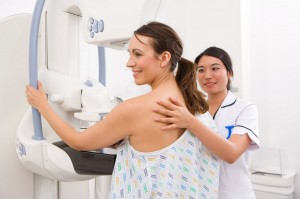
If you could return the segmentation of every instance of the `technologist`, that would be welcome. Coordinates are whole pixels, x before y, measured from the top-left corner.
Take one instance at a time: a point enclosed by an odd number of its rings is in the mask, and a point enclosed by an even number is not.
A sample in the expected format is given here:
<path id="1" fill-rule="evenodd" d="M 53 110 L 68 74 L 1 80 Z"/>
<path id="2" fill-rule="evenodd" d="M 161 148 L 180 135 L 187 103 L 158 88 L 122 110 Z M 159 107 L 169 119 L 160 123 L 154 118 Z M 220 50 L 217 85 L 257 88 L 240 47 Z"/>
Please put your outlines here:
<path id="1" fill-rule="evenodd" d="M 154 121 L 165 123 L 164 130 L 176 128 L 185 128 L 189 130 L 214 154 L 222 160 L 221 162 L 219 178 L 220 179 L 218 199 L 256 199 L 248 172 L 248 159 L 250 150 L 258 149 L 259 145 L 258 111 L 256 105 L 250 102 L 239 99 L 230 91 L 231 81 L 233 74 L 232 62 L 227 52 L 222 49 L 215 47 L 210 47 L 196 57 L 195 61 L 197 73 L 197 80 L 202 89 L 207 93 L 207 101 L 209 105 L 209 111 L 217 125 L 220 134 L 214 133 L 192 115 L 188 111 L 180 100 L 173 97 L 168 98 L 171 101 L 159 100 L 157 103 L 165 107 L 167 109 L 155 109 L 153 111 L 164 115 L 163 117 L 155 118 Z"/>

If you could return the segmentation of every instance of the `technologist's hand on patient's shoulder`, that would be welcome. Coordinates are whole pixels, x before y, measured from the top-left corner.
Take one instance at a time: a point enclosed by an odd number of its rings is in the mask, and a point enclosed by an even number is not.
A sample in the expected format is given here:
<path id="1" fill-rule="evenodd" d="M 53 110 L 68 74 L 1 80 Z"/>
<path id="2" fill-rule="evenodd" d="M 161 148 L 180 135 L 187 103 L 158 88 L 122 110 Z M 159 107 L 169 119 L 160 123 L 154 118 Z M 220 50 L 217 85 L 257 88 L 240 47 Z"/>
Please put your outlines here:
<path id="1" fill-rule="evenodd" d="M 157 122 L 165 123 L 167 125 L 161 128 L 164 130 L 176 128 L 186 128 L 188 129 L 191 125 L 191 121 L 194 116 L 191 114 L 183 103 L 177 99 L 173 97 L 169 97 L 169 103 L 168 101 L 164 101 L 160 100 L 156 102 L 164 108 L 160 109 L 153 109 L 153 111 L 162 115 L 163 115 L 163 117 L 155 118 L 153 119 Z"/>

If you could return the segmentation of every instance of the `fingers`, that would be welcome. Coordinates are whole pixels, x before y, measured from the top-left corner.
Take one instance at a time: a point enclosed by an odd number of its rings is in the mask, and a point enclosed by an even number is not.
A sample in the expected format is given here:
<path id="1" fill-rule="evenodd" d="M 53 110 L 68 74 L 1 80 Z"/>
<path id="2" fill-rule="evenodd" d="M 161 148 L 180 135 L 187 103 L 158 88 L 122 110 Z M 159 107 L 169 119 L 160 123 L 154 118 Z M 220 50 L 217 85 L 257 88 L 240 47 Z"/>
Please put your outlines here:
<path id="1" fill-rule="evenodd" d="M 27 92 L 34 90 L 39 90 L 43 91 L 43 89 L 42 82 L 38 81 L 37 89 L 36 89 L 31 85 L 30 84 L 26 85 L 26 91 L 29 91 Z"/>
<path id="2" fill-rule="evenodd" d="M 172 118 L 154 118 L 154 121 L 162 123 L 169 124 L 169 125 L 161 127 L 162 130 L 168 130 L 172 129 L 177 128 L 177 125 L 173 123 L 173 122 Z"/>
<path id="3" fill-rule="evenodd" d="M 168 102 L 160 100 L 158 100 L 157 103 L 158 104 L 162 106 L 167 109 L 172 110 L 171 104 L 172 106 L 172 104 Z"/>
<path id="4" fill-rule="evenodd" d="M 31 106 L 32 104 L 32 92 L 34 88 L 30 85 L 27 85 L 26 88 L 25 92 L 26 94 L 27 101 Z"/>
<path id="5" fill-rule="evenodd" d="M 32 96 L 32 94 L 35 90 L 31 85 L 27 85 L 26 88 L 26 90 L 25 90 L 27 98 L 31 96 Z"/>
<path id="6" fill-rule="evenodd" d="M 164 130 L 168 130 L 177 128 L 178 127 L 174 124 L 170 124 L 172 125 L 165 126 L 160 129 Z"/>
<path id="7" fill-rule="evenodd" d="M 38 81 L 37 89 L 36 89 L 29 84 L 30 85 L 26 85 L 26 92 L 27 96 L 30 96 L 34 94 L 36 95 L 38 93 L 45 93 L 43 89 L 43 87 L 42 82 Z"/>
<path id="8" fill-rule="evenodd" d="M 173 104 L 178 106 L 183 107 L 184 105 L 182 102 L 173 97 L 170 97 L 169 99 Z"/>
<path id="9" fill-rule="evenodd" d="M 37 84 L 38 89 L 36 89 L 29 84 L 30 85 L 26 85 L 26 89 L 25 90 L 27 101 L 31 106 L 36 107 L 37 107 L 43 98 L 44 93 L 42 84 L 39 80 L 38 82 L 38 86 Z"/>
<path id="10" fill-rule="evenodd" d="M 168 124 L 173 123 L 171 118 L 156 118 L 158 117 L 154 118 L 154 121 L 162 123 L 170 123 Z"/>
<path id="11" fill-rule="evenodd" d="M 44 92 L 42 82 L 40 81 L 38 81 L 38 90 L 42 92 Z"/>
<path id="12" fill-rule="evenodd" d="M 28 100 L 31 94 L 29 93 L 32 91 L 29 91 L 33 88 L 29 85 L 27 85 L 25 91 L 27 99 Z"/>
<path id="13" fill-rule="evenodd" d="M 158 99 L 157 104 L 162 106 L 166 109 L 153 109 L 154 112 L 170 117 L 176 116 L 174 115 L 177 114 L 173 111 L 178 111 L 182 108 L 180 107 L 184 107 L 183 103 L 176 99 L 176 98 L 171 97 L 169 98 L 171 102 L 172 103 L 161 100 L 159 100 Z"/>
<path id="14" fill-rule="evenodd" d="M 175 110 L 178 106 L 180 107 L 184 107 L 185 105 L 180 101 L 173 97 L 169 97 L 169 99 L 171 103 L 165 101 L 159 100 L 157 101 L 157 105 L 158 104 L 166 108 L 167 109 L 171 110 Z"/>
<path id="15" fill-rule="evenodd" d="M 27 92 L 31 91 L 29 90 L 33 88 L 32 87 L 31 85 L 26 85 L 26 92 Z"/>
<path id="16" fill-rule="evenodd" d="M 168 117 L 174 116 L 173 115 L 172 111 L 165 109 L 153 109 L 153 112 L 158 113 L 162 115 L 164 115 Z"/>

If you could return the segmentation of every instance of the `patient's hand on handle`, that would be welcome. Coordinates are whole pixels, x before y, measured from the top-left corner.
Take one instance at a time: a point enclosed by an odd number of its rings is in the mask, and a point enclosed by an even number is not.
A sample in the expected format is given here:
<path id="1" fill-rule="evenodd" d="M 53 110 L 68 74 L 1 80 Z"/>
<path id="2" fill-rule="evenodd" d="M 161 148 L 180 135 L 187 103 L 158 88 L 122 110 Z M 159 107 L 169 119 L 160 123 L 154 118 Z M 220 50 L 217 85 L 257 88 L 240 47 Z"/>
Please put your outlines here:
<path id="1" fill-rule="evenodd" d="M 49 105 L 48 103 L 47 96 L 44 91 L 43 89 L 42 82 L 38 81 L 38 88 L 36 89 L 31 86 L 32 85 L 27 85 L 26 88 L 26 95 L 28 103 L 35 108 L 40 111 L 41 108 Z"/>
<path id="2" fill-rule="evenodd" d="M 154 112 L 158 113 L 163 115 L 164 117 L 159 118 L 155 118 L 153 119 L 157 122 L 165 123 L 167 125 L 161 128 L 165 130 L 177 128 L 185 128 L 189 129 L 192 125 L 191 120 L 194 116 L 188 110 L 183 103 L 176 99 L 176 98 L 171 97 L 169 98 L 170 102 L 160 100 L 156 102 L 164 108 L 160 109 L 153 109 Z"/>

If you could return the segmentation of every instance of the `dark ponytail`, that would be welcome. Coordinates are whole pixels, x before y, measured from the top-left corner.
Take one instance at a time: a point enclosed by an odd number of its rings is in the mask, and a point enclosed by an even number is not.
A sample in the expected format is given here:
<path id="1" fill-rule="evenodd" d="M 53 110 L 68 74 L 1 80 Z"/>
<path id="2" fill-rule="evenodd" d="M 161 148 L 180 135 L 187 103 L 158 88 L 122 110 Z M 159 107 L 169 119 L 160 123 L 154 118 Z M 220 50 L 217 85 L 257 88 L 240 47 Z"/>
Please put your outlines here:
<path id="1" fill-rule="evenodd" d="M 134 31 L 134 35 L 142 35 L 147 36 L 152 38 L 151 44 L 156 53 L 160 54 L 166 51 L 170 52 L 171 56 L 170 65 L 171 65 L 170 69 L 172 73 L 175 69 L 178 63 L 178 67 L 176 77 L 176 81 L 182 93 L 187 107 L 189 111 L 193 114 L 206 112 L 208 109 L 208 105 L 205 99 L 203 94 L 197 89 L 196 76 L 196 68 L 195 64 L 181 57 L 183 50 L 183 46 L 180 38 L 176 32 L 170 27 L 165 24 L 158 22 L 151 22 L 147 24 Z"/>
<path id="2" fill-rule="evenodd" d="M 188 109 L 192 114 L 201 113 L 208 111 L 208 105 L 204 97 L 205 97 L 203 93 L 198 90 L 196 80 L 196 65 L 192 62 L 186 59 L 182 58 L 178 61 L 178 68 L 176 74 L 176 81 L 178 85 L 181 90 L 186 103 L 186 105 Z"/>

